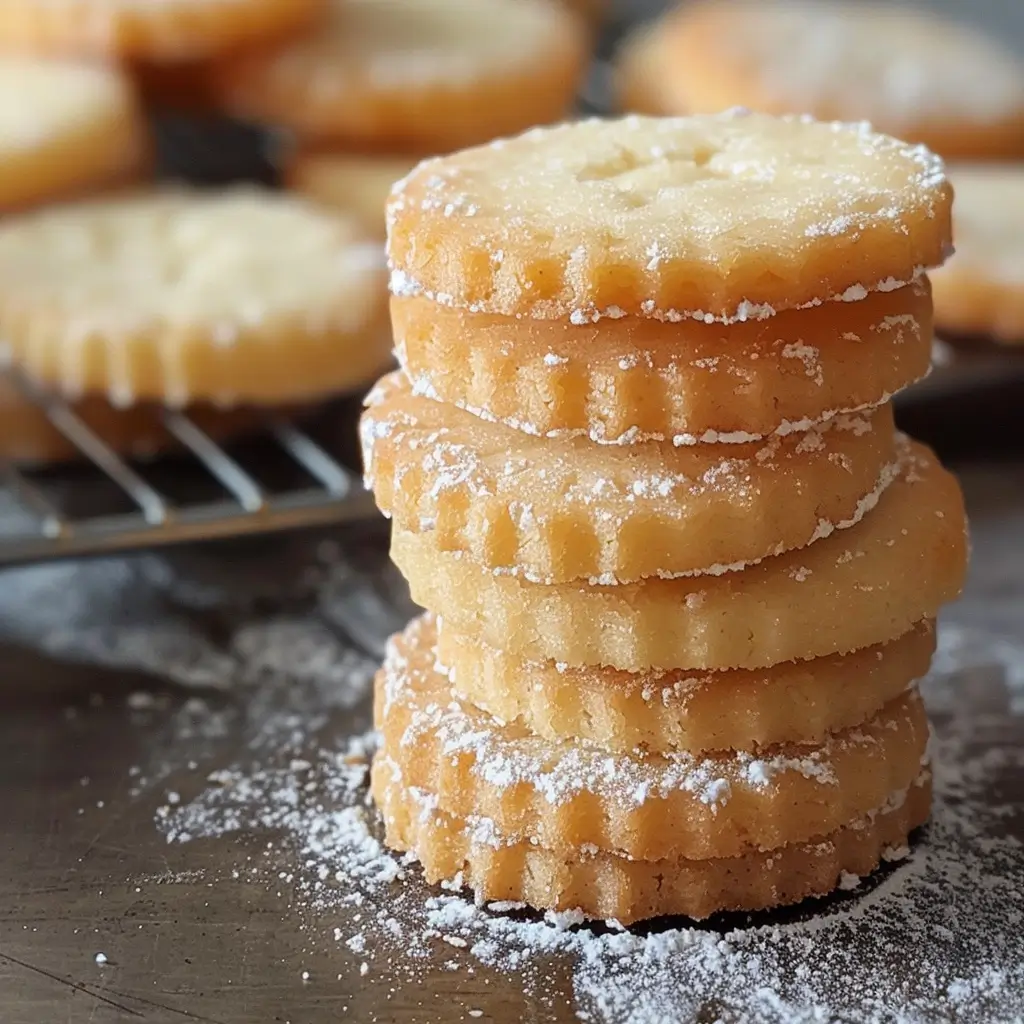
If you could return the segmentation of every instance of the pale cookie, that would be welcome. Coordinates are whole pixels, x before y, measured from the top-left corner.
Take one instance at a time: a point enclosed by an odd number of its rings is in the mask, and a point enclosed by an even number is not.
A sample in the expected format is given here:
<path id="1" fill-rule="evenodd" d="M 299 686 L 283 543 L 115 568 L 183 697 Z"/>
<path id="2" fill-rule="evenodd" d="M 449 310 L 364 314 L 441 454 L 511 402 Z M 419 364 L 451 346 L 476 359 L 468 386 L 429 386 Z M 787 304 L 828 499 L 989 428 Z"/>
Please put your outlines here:
<path id="1" fill-rule="evenodd" d="M 368 232 L 383 240 L 385 236 L 385 206 L 391 187 L 409 171 L 415 162 L 408 158 L 311 152 L 300 150 L 291 157 L 285 169 L 285 180 L 289 188 L 327 206 L 356 217 Z"/>
<path id="2" fill-rule="evenodd" d="M 472 891 L 477 902 L 508 901 L 543 910 L 581 912 L 585 917 L 615 921 L 624 926 L 646 919 L 676 914 L 702 919 L 721 911 L 755 911 L 786 905 L 833 891 L 849 875 L 865 877 L 906 844 L 909 834 L 928 820 L 931 803 L 931 776 L 926 770 L 909 788 L 895 792 L 880 808 L 829 834 L 767 851 L 724 858 L 641 861 L 596 851 L 557 854 L 526 841 L 503 837 L 492 820 L 475 814 L 460 818 L 437 809 L 435 795 L 424 789 L 404 786 L 394 762 L 378 757 L 372 768 L 372 792 L 383 817 L 387 845 L 415 857 L 429 883 L 449 883 L 455 878 Z"/>
<path id="3" fill-rule="evenodd" d="M 951 262 L 936 274 L 934 292 L 936 321 L 945 332 L 963 335 L 985 335 L 1005 343 L 1024 344 L 1024 166 L 959 166 L 953 176 L 956 193 L 954 216 L 956 253 Z"/>
<path id="4" fill-rule="evenodd" d="M 528 660 L 557 660 L 573 665 L 606 665 L 635 673 L 652 668 L 758 668 L 786 661 L 846 652 L 893 639 L 958 595 L 964 579 L 967 552 L 963 501 L 957 482 L 924 446 L 909 443 L 900 477 L 884 492 L 876 509 L 856 526 L 802 549 L 781 555 L 739 572 L 677 580 L 649 580 L 621 586 L 539 585 L 487 571 L 459 554 L 439 551 L 431 535 L 393 530 L 391 556 L 409 582 L 415 603 L 441 614 L 453 629 Z"/>
<path id="5" fill-rule="evenodd" d="M 729 856 L 800 842 L 835 830 L 881 806 L 893 792 L 909 786 L 920 772 L 929 732 L 923 705 L 915 690 L 897 698 L 860 726 L 832 735 L 820 746 L 785 744 L 757 753 L 728 751 L 713 756 L 680 751 L 662 755 L 639 752 L 615 754 L 574 741 L 560 743 L 537 737 L 517 725 L 500 723 L 455 697 L 448 679 L 435 668 L 434 629 L 421 618 L 392 640 L 375 684 L 375 725 L 382 735 L 380 754 L 396 763 L 404 785 L 435 793 L 438 808 L 460 818 L 476 815 L 492 819 L 499 834 L 533 842 L 558 853 L 572 853 L 586 846 L 645 860 Z"/>
<path id="6" fill-rule="evenodd" d="M 67 396 L 103 395 L 119 406 L 152 400 L 178 406 L 201 400 L 223 405 L 301 402 L 349 390 L 375 376 L 390 361 L 390 339 L 386 321 L 386 293 L 380 250 L 353 222 L 295 198 L 243 188 L 220 193 L 165 192 L 112 201 L 84 203 L 12 219 L 0 226 L 0 330 L 14 362 L 35 379 Z"/>
<path id="7" fill-rule="evenodd" d="M 497 718 L 549 740 L 590 743 L 621 754 L 641 748 L 660 754 L 677 748 L 695 752 L 730 749 L 754 750 L 785 742 L 823 743 L 828 735 L 861 723 L 926 674 L 935 645 L 934 624 L 928 619 L 893 641 L 847 654 L 782 664 L 763 669 L 700 673 L 654 670 L 632 674 L 601 668 L 574 668 L 561 662 L 526 662 L 439 623 L 437 665 L 448 673 L 455 695 Z"/>
<path id="8" fill-rule="evenodd" d="M 220 54 L 235 48 L 273 40 L 310 24 L 323 9 L 325 0 L 0 0 L 0 45 L 7 49 L 106 58 L 140 58 L 161 61 L 184 60 Z"/>
<path id="9" fill-rule="evenodd" d="M 875 406 L 928 373 L 932 333 L 931 293 L 926 277 L 892 292 L 873 292 L 860 302 L 834 303 L 727 326 L 690 321 L 672 324 L 632 316 L 584 325 L 494 316 L 443 307 L 422 297 L 395 297 L 390 304 L 397 356 L 418 391 L 534 435 L 582 434 L 603 444 L 666 440 L 679 444 L 755 441 L 766 435 L 804 429 L 836 413 Z"/>
<path id="10" fill-rule="evenodd" d="M 769 113 L 805 112 L 822 119 L 867 119 L 880 130 L 909 141 L 924 143 L 947 158 L 976 159 L 1024 155 L 1024 64 L 999 41 L 923 10 L 901 10 L 879 4 L 742 0 L 708 0 L 678 8 L 664 19 L 661 94 L 669 113 L 703 113 L 739 104 Z"/>
<path id="11" fill-rule="evenodd" d="M 730 112 L 719 115 L 672 119 L 591 120 L 544 129 L 423 163 L 393 191 L 388 208 L 388 249 L 395 295 L 423 295 L 440 304 L 482 312 L 584 323 L 631 314 L 666 320 L 742 321 L 834 298 L 860 301 L 872 290 L 889 290 L 913 279 L 921 268 L 940 263 L 949 245 L 951 192 L 940 161 L 929 152 L 871 132 L 868 127 Z"/>
<path id="12" fill-rule="evenodd" d="M 271 52 L 240 55 L 217 68 L 213 83 L 225 110 L 244 119 L 289 127 L 301 137 L 406 153 L 435 154 L 562 118 L 569 111 L 585 62 L 586 32 L 573 14 L 542 0 L 331 0 L 329 20 L 318 31 Z"/>
<path id="13" fill-rule="evenodd" d="M 84 193 L 141 175 L 150 158 L 149 135 L 128 79 L 116 69 L 11 56 L 0 57 L 0 211 L 6 212 L 77 193 Z"/>
<path id="14" fill-rule="evenodd" d="M 802 548 L 862 520 L 899 472 L 891 407 L 841 416 L 807 431 L 747 444 L 597 446 L 584 438 L 536 438 L 413 393 L 403 373 L 385 377 L 370 394 L 360 426 L 366 483 L 380 508 L 403 532 L 428 533 L 437 551 L 467 555 L 483 568 L 540 583 L 562 583 L 580 579 L 608 583 L 733 571 L 794 548 Z"/>
<path id="15" fill-rule="evenodd" d="M 52 423 L 41 408 L 27 399 L 4 372 L 0 371 L 0 461 L 9 460 L 15 463 L 37 465 L 83 459 L 83 455 Z M 116 453 L 135 458 L 148 458 L 178 447 L 178 443 L 162 424 L 161 410 L 152 406 L 138 406 L 128 409 L 115 409 L 103 398 L 88 398 L 71 406 L 71 411 L 102 441 Z M 216 440 L 225 440 L 258 429 L 262 419 L 259 412 L 249 409 L 220 410 L 198 407 L 189 410 L 189 418 L 201 430 Z"/>

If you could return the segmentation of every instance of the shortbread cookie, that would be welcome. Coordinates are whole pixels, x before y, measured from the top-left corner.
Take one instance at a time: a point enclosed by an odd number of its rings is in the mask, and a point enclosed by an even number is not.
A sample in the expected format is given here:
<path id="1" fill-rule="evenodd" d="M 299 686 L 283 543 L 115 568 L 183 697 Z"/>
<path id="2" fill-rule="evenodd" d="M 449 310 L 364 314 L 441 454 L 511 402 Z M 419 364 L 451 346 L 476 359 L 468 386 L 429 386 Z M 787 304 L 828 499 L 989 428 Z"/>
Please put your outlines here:
<path id="1" fill-rule="evenodd" d="M 385 235 L 385 206 L 391 187 L 408 172 L 415 163 L 409 158 L 310 152 L 300 151 L 292 156 L 285 170 L 285 179 L 290 188 L 316 201 L 356 217 L 367 231 L 382 239 Z"/>
<path id="2" fill-rule="evenodd" d="M 638 861 L 598 851 L 558 854 L 522 840 L 504 838 L 491 819 L 475 815 L 459 818 L 438 809 L 432 793 L 404 785 L 393 762 L 378 757 L 372 770 L 372 792 L 384 818 L 386 841 L 395 850 L 411 853 L 422 866 L 426 881 L 435 883 L 461 879 L 479 902 L 510 901 L 553 911 L 581 911 L 587 918 L 612 919 L 623 925 L 654 917 L 682 914 L 699 920 L 721 911 L 754 911 L 785 905 L 833 891 L 845 875 L 866 876 L 906 843 L 910 833 L 928 820 L 931 802 L 931 774 L 925 770 L 909 788 L 897 791 L 878 809 L 825 836 L 771 850 L 726 858 Z"/>
<path id="3" fill-rule="evenodd" d="M 50 62 L 18 56 L 0 57 L 0 211 L 6 212 L 75 193 L 86 193 L 141 174 L 149 158 L 149 136 L 128 80 L 116 69 L 68 63 Z"/>
<path id="4" fill-rule="evenodd" d="M 935 320 L 944 331 L 964 335 L 985 335 L 1006 343 L 1024 343 L 1024 169 L 1020 165 L 1006 166 L 962 166 L 955 171 L 956 202 L 954 210 L 956 253 L 952 261 L 935 275 Z"/>
<path id="5" fill-rule="evenodd" d="M 600 582 L 628 582 L 652 576 L 668 577 L 732 571 L 793 548 L 803 547 L 860 521 L 899 472 L 891 407 L 837 417 L 818 428 L 749 444 L 702 444 L 686 447 L 666 442 L 632 446 L 598 446 L 583 438 L 536 438 L 413 393 L 403 373 L 385 377 L 369 396 L 360 426 L 366 480 L 378 505 L 402 531 L 428 532 L 437 551 L 467 554 L 484 568 L 541 583 L 558 583 L 587 578 Z"/>
<path id="6" fill-rule="evenodd" d="M 294 198 L 242 188 L 220 193 L 167 192 L 114 201 L 84 203 L 9 220 L 0 227 L 0 331 L 14 361 L 34 378 L 70 397 L 101 394 L 120 406 L 150 400 L 178 406 L 200 400 L 225 405 L 296 403 L 351 389 L 371 378 L 389 362 L 390 342 L 386 324 L 386 292 L 380 249 L 353 222 Z"/>
<path id="7" fill-rule="evenodd" d="M 871 290 L 889 290 L 912 280 L 921 268 L 940 263 L 949 245 L 951 191 L 939 160 L 929 152 L 871 132 L 868 127 L 731 111 L 720 115 L 672 119 L 591 120 L 550 128 L 425 162 L 394 189 L 387 209 L 393 293 L 425 296 L 438 303 L 483 312 L 585 323 L 632 314 L 666 320 L 742 321 L 831 299 L 860 300 Z"/>
<path id="8" fill-rule="evenodd" d="M 446 308 L 422 297 L 395 297 L 391 303 L 396 352 L 417 391 L 534 435 L 578 433 L 605 444 L 669 439 L 675 443 L 753 441 L 772 433 L 804 429 L 838 412 L 874 406 L 928 373 L 932 331 L 931 293 L 926 277 L 892 292 L 874 292 L 859 302 L 836 303 L 727 326 L 690 321 L 672 324 L 636 317 L 603 320 L 592 325 L 508 318 Z"/>
<path id="9" fill-rule="evenodd" d="M 215 55 L 238 47 L 272 40 L 310 24 L 324 8 L 325 0 L 140 0 L 4 0 L 0 5 L 0 44 L 9 51 L 13 49 L 106 58 L 145 58 L 168 61 Z"/>
<path id="10" fill-rule="evenodd" d="M 900 10 L 881 4 L 745 0 L 706 0 L 681 6 L 666 17 L 662 47 L 669 58 L 662 63 L 661 93 L 669 113 L 704 113 L 739 105 L 770 113 L 806 112 L 823 119 L 867 119 L 883 132 L 926 145 L 950 159 L 1024 156 L 1024 65 L 1009 49 L 963 25 L 922 10 Z"/>
<path id="11" fill-rule="evenodd" d="M 436 153 L 479 142 L 565 116 L 584 68 L 586 33 L 576 16 L 545 0 L 369 0 L 330 0 L 330 18 L 318 31 L 272 52 L 244 54 L 223 64 L 213 76 L 224 109 L 245 119 L 290 127 L 302 137 L 406 153 Z"/>
<path id="12" fill-rule="evenodd" d="M 375 686 L 375 723 L 382 736 L 381 755 L 398 765 L 403 784 L 436 794 L 438 808 L 458 817 L 478 816 L 492 819 L 500 834 L 535 842 L 560 854 L 590 847 L 646 860 L 674 857 L 700 858 L 735 855 L 826 835 L 884 804 L 890 794 L 911 784 L 919 773 L 928 738 L 927 718 L 916 690 L 896 698 L 864 724 L 829 737 L 821 746 L 786 744 L 756 754 L 736 751 L 705 755 L 687 752 L 615 754 L 574 741 L 562 743 L 542 739 L 513 724 L 502 724 L 454 696 L 449 680 L 435 666 L 434 632 L 429 621 L 418 619 L 391 642 Z"/>
<path id="13" fill-rule="evenodd" d="M 606 668 L 575 668 L 560 662 L 527 662 L 439 624 L 436 665 L 447 674 L 457 696 L 497 718 L 552 741 L 589 743 L 620 753 L 643 749 L 660 754 L 679 748 L 693 752 L 734 749 L 754 750 L 785 742 L 823 743 L 830 734 L 862 723 L 926 674 L 935 645 L 934 624 L 928 619 L 895 640 L 858 651 L 806 661 L 788 662 L 764 669 L 698 673 L 656 670 L 630 674 Z"/>
<path id="14" fill-rule="evenodd" d="M 963 583 L 967 556 L 963 500 L 956 481 L 925 447 L 911 442 L 905 450 L 901 476 L 884 492 L 876 509 L 856 526 L 797 551 L 789 552 L 739 572 L 677 580 L 647 580 L 629 585 L 589 586 L 576 583 L 544 586 L 489 572 L 457 553 L 440 552 L 432 535 L 393 530 L 391 556 L 410 583 L 412 597 L 420 605 L 438 613 L 456 630 L 528 660 L 554 660 L 573 665 L 606 665 L 634 673 L 652 668 L 754 668 L 849 651 L 894 639 L 956 597 Z"/>
<path id="15" fill-rule="evenodd" d="M 664 30 L 660 20 L 643 24 L 627 35 L 614 59 L 614 95 L 616 107 L 623 112 L 657 116 L 686 114 L 685 110 L 674 105 L 673 96 L 666 95 L 665 82 L 669 61 Z"/>
<path id="16" fill-rule="evenodd" d="M 9 460 L 16 463 L 38 465 L 81 459 L 83 455 L 51 422 L 42 409 L 22 395 L 5 373 L 0 372 L 0 461 Z M 147 458 L 177 447 L 177 443 L 162 424 L 161 410 L 152 406 L 138 406 L 128 409 L 115 409 L 103 398 L 88 398 L 72 406 L 71 411 L 102 441 L 118 454 L 138 458 Z M 217 410 L 199 407 L 190 409 L 188 414 L 191 421 L 215 440 L 223 440 L 258 429 L 262 417 L 257 411 L 249 409 Z"/>

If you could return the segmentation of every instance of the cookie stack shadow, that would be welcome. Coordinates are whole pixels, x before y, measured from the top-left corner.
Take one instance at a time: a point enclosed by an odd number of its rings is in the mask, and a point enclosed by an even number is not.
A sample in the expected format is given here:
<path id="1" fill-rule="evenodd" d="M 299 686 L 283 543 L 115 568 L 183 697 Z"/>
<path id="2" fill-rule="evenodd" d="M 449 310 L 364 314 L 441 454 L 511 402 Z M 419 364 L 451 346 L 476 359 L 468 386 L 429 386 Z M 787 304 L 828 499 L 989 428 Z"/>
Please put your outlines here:
<path id="1" fill-rule="evenodd" d="M 784 119 L 727 116 L 668 121 L 637 119 L 563 126 L 424 164 L 394 190 L 389 211 L 393 322 L 401 370 L 378 383 L 361 422 L 366 474 L 381 509 L 393 519 L 392 555 L 426 613 L 392 641 L 374 693 L 381 743 L 371 783 L 391 847 L 414 854 L 431 883 L 452 878 L 482 899 L 620 921 L 769 908 L 848 886 L 900 852 L 931 811 L 927 718 L 916 685 L 934 653 L 934 617 L 962 586 L 966 555 L 964 512 L 958 486 L 928 450 L 896 432 L 888 399 L 928 371 L 932 297 L 922 267 L 940 262 L 949 240 L 949 191 L 931 155 L 856 129 Z M 771 183 L 759 203 L 785 202 L 804 274 L 785 281 L 786 238 L 749 232 L 724 259 L 673 278 L 701 216 L 716 211 L 727 246 L 756 168 L 772 165 Z M 618 251 L 615 271 L 576 274 L 572 266 L 592 257 L 602 220 L 635 232 L 640 260 Z M 720 267 L 771 263 L 775 241 L 783 255 L 758 302 L 722 294 Z M 877 182 L 889 190 L 888 227 L 856 207 Z M 836 254 L 858 232 L 843 261 L 817 242 L 821 218 L 832 226 Z M 855 173 L 867 184 L 844 206 L 834 187 Z M 787 160 L 807 205 L 785 193 Z M 688 306 L 668 305 L 672 287 L 694 298 Z"/>

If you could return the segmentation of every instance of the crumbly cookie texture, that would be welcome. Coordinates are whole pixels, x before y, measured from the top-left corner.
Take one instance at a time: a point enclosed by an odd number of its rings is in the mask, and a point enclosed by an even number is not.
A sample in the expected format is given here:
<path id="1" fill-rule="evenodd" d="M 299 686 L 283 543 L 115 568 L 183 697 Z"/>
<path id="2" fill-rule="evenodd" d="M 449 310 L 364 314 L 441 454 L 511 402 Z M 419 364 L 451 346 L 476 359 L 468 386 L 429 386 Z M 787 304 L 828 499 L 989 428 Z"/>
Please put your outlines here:
<path id="1" fill-rule="evenodd" d="M 82 193 L 141 175 L 150 158 L 149 135 L 127 76 L 113 68 L 3 55 L 0 59 L 0 211 L 8 212 L 78 192 Z"/>
<path id="2" fill-rule="evenodd" d="M 936 272 L 934 293 L 936 323 L 951 334 L 987 336 L 1008 344 L 1024 344 L 1024 168 L 1018 165 L 964 166 L 956 167 L 951 173 L 956 191 L 955 217 L 956 253 L 950 262 Z"/>
<path id="3" fill-rule="evenodd" d="M 11 359 L 33 377 L 71 397 L 102 394 L 119 406 L 150 400 L 178 406 L 201 400 L 219 404 L 279 404 L 310 399 L 356 387 L 379 372 L 390 360 L 382 249 L 352 221 L 292 197 L 240 188 L 218 193 L 158 192 L 123 199 L 83 203 L 11 219 L 0 225 L 0 327 Z"/>
<path id="4" fill-rule="evenodd" d="M 6 0 L 0 6 L 0 40 L 7 48 L 97 58 L 136 58 L 177 61 L 213 56 L 239 46 L 270 42 L 312 23 L 323 10 L 325 0 L 139 0 Z"/>
<path id="5" fill-rule="evenodd" d="M 740 104 L 772 114 L 799 110 L 823 119 L 865 118 L 884 132 L 925 145 L 952 160 L 1024 156 L 1024 63 L 1000 41 L 931 12 L 870 3 L 787 0 L 705 0 L 670 11 L 658 29 L 665 58 L 660 65 L 659 93 L 667 113 L 702 113 Z"/>
<path id="6" fill-rule="evenodd" d="M 223 108 L 242 118 L 289 127 L 304 138 L 422 155 L 443 152 L 565 117 L 584 71 L 588 33 L 573 13 L 542 0 L 330 0 L 328 20 L 317 31 L 269 52 L 242 54 L 221 64 L 212 77 Z"/>
<path id="7" fill-rule="evenodd" d="M 630 315 L 666 320 L 742 321 L 835 299 L 860 300 L 872 291 L 897 289 L 942 260 L 949 246 L 951 191 L 940 162 L 931 152 L 870 131 L 869 127 L 732 111 L 700 117 L 591 120 L 544 129 L 423 163 L 394 188 L 388 207 L 389 254 L 394 295 L 424 295 L 437 303 L 482 312 L 584 323 Z"/>
<path id="8" fill-rule="evenodd" d="M 413 600 L 440 615 L 456 629 L 528 660 L 556 660 L 572 665 L 606 665 L 634 673 L 652 668 L 753 668 L 858 649 L 895 638 L 959 594 L 965 576 L 967 549 L 963 499 L 956 481 L 924 446 L 909 442 L 904 451 L 901 474 L 883 494 L 875 510 L 858 524 L 803 549 L 782 554 L 739 572 L 677 580 L 651 579 L 629 585 L 597 586 L 576 583 L 545 586 L 490 572 L 460 554 L 439 551 L 431 535 L 393 530 L 392 557 L 410 583 Z"/>
<path id="9" fill-rule="evenodd" d="M 780 664 L 763 669 L 710 672 L 649 670 L 633 674 L 602 667 L 576 668 L 560 662 L 528 662 L 439 623 L 437 645 L 437 669 L 448 674 L 455 695 L 494 717 L 552 741 L 593 744 L 611 752 L 626 753 L 640 749 L 654 752 L 728 750 L 760 750 L 778 743 L 821 744 L 829 734 L 860 724 L 926 674 L 935 645 L 934 623 L 927 619 L 893 641 L 846 654 Z"/>
<path id="10" fill-rule="evenodd" d="M 541 909 L 576 912 L 585 917 L 616 921 L 625 926 L 649 918 L 680 914 L 699 920 L 725 910 L 753 911 L 781 906 L 835 890 L 846 873 L 863 877 L 878 868 L 889 850 L 904 846 L 910 833 L 928 819 L 931 801 L 931 775 L 926 769 L 909 787 L 893 792 L 882 806 L 835 831 L 806 842 L 726 858 L 635 860 L 587 848 L 573 853 L 557 853 L 530 842 L 503 836 L 491 819 L 477 814 L 459 817 L 438 809 L 436 795 L 427 789 L 406 785 L 395 761 L 379 756 L 373 766 L 371 790 L 383 816 L 387 842 L 392 848 L 413 854 L 430 883 L 461 881 L 480 902 L 510 901 Z"/>
<path id="11" fill-rule="evenodd" d="M 801 548 L 855 525 L 872 509 L 899 471 L 891 407 L 837 417 L 814 429 L 749 444 L 598 446 L 584 438 L 536 438 L 413 393 L 403 373 L 384 378 L 370 394 L 360 425 L 366 479 L 380 508 L 404 531 L 429 533 L 437 550 L 465 554 L 483 568 L 540 583 L 579 581 L 619 582 L 733 571 L 791 549 Z"/>
<path id="12" fill-rule="evenodd" d="M 644 860 L 733 856 L 805 841 L 842 827 L 883 805 L 892 793 L 910 785 L 920 772 L 928 737 L 927 718 L 916 690 L 896 698 L 860 726 L 829 736 L 820 747 L 786 744 L 758 753 L 727 751 L 716 755 L 679 751 L 663 755 L 636 752 L 620 756 L 576 742 L 560 743 L 542 739 L 513 724 L 504 725 L 455 698 L 449 680 L 435 668 L 434 637 L 430 622 L 420 619 L 392 641 L 375 685 L 375 724 L 382 736 L 380 753 L 398 766 L 404 784 L 437 794 L 437 808 L 459 817 L 478 815 L 493 821 L 498 833 L 566 854 L 588 847 Z"/>
<path id="13" fill-rule="evenodd" d="M 417 392 L 537 436 L 581 435 L 603 444 L 630 444 L 663 439 L 681 445 L 754 441 L 772 434 L 803 430 L 836 414 L 878 405 L 929 372 L 932 335 L 932 303 L 927 277 L 892 292 L 874 292 L 859 302 L 833 303 L 726 326 L 692 321 L 671 324 L 632 316 L 583 325 L 490 315 L 443 307 L 421 296 L 392 297 L 391 305 L 396 353 Z"/>

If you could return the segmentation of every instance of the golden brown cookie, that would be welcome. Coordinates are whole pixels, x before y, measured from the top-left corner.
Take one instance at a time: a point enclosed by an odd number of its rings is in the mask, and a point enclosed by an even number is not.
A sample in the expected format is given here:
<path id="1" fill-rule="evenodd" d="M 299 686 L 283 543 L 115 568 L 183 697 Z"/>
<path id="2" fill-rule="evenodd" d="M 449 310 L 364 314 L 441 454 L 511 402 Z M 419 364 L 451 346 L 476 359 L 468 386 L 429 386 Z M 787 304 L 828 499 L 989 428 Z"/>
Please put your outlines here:
<path id="1" fill-rule="evenodd" d="M 666 320 L 743 321 L 831 299 L 862 300 L 870 291 L 894 289 L 942 260 L 950 242 L 951 191 L 939 160 L 926 151 L 871 132 L 866 126 L 819 123 L 796 117 L 778 118 L 732 111 L 719 115 L 673 119 L 592 120 L 549 128 L 423 163 L 394 189 L 387 209 L 393 294 L 422 295 L 440 304 L 488 313 L 585 323 L 634 315 Z"/>
<path id="2" fill-rule="evenodd" d="M 967 553 L 964 511 L 959 485 L 924 446 L 908 443 L 900 476 L 883 494 L 875 510 L 854 527 L 738 572 L 676 580 L 647 580 L 629 585 L 593 586 L 578 583 L 544 586 L 489 572 L 458 553 L 440 552 L 431 535 L 392 531 L 392 557 L 409 582 L 414 601 L 441 615 L 454 629 L 528 660 L 557 660 L 573 665 L 606 665 L 634 673 L 653 668 L 755 668 L 853 650 L 892 640 L 957 596 L 964 580 Z"/>
<path id="3" fill-rule="evenodd" d="M 583 71 L 587 35 L 575 15 L 543 0 L 380 0 L 331 0 L 329 20 L 315 32 L 273 51 L 240 55 L 216 69 L 215 87 L 225 110 L 244 119 L 288 127 L 304 138 L 403 153 L 442 152 L 559 119 L 567 113 Z"/>
<path id="4" fill-rule="evenodd" d="M 673 104 L 673 98 L 666 94 L 665 80 L 669 63 L 664 29 L 660 20 L 643 24 L 628 34 L 621 45 L 614 61 L 614 96 L 617 109 L 624 113 L 633 113 L 656 116 L 685 114 L 689 112 Z"/>
<path id="5" fill-rule="evenodd" d="M 119 407 L 148 400 L 178 406 L 205 401 L 223 406 L 301 402 L 357 388 L 390 362 L 390 337 L 386 322 L 386 294 L 380 248 L 351 221 L 298 199 L 241 187 L 221 193 L 157 192 L 124 199 L 84 203 L 13 218 L 0 225 L 0 330 L 14 363 L 39 382 L 68 396 L 103 395 Z"/>
<path id="6" fill-rule="evenodd" d="M 285 179 L 289 188 L 327 206 L 356 217 L 368 232 L 383 240 L 385 236 L 385 206 L 391 187 L 412 169 L 416 161 L 409 158 L 344 154 L 300 150 L 290 158 L 285 170 Z"/>
<path id="7" fill-rule="evenodd" d="M 663 755 L 644 753 L 615 754 L 577 742 L 555 742 L 534 736 L 519 725 L 501 723 L 454 697 L 450 682 L 435 666 L 434 631 L 422 617 L 393 639 L 375 684 L 375 725 L 381 733 L 381 755 L 397 764 L 403 785 L 436 794 L 436 807 L 460 818 L 477 815 L 492 820 L 500 835 L 533 842 L 561 854 L 593 848 L 645 860 L 734 856 L 822 836 L 881 807 L 893 792 L 908 787 L 919 774 L 928 739 L 928 722 L 916 689 L 896 698 L 860 726 L 829 736 L 821 746 L 785 744 L 757 753 L 729 751 L 717 754 L 681 751 Z"/>
<path id="8" fill-rule="evenodd" d="M 660 93 L 668 113 L 704 113 L 739 105 L 770 113 L 805 112 L 822 119 L 868 120 L 880 131 L 926 145 L 947 158 L 978 159 L 1024 155 L 1024 64 L 1005 46 L 965 25 L 924 10 L 904 10 L 876 3 L 739 0 L 706 0 L 678 7 L 661 25 L 663 61 Z"/>
<path id="9" fill-rule="evenodd" d="M 928 373 L 932 331 L 931 292 L 926 278 L 891 292 L 874 292 L 859 302 L 833 303 L 726 326 L 690 321 L 670 324 L 634 316 L 583 325 L 495 316 L 444 307 L 423 297 L 394 297 L 391 304 L 396 353 L 417 391 L 534 435 L 582 434 L 605 444 L 665 439 L 680 444 L 754 441 L 768 434 L 804 429 L 838 412 L 878 405 Z"/>
<path id="10" fill-rule="evenodd" d="M 430 791 L 404 785 L 393 761 L 377 757 L 372 770 L 372 791 L 383 816 L 388 846 L 415 856 L 431 884 L 459 879 L 480 902 L 510 901 L 553 911 L 580 911 L 586 918 L 611 919 L 624 925 L 659 916 L 680 915 L 701 919 L 724 910 L 752 911 L 785 905 L 834 890 L 847 875 L 866 876 L 906 843 L 909 834 L 928 819 L 931 805 L 931 774 L 925 770 L 909 788 L 895 792 L 880 808 L 833 832 L 805 842 L 728 858 L 636 860 L 597 851 L 557 854 L 530 842 L 502 837 L 491 819 L 475 815 L 460 818 L 439 810 Z"/>
<path id="11" fill-rule="evenodd" d="M 954 215 L 956 254 L 950 262 L 936 273 L 934 291 L 936 321 L 945 332 L 964 335 L 989 336 L 998 341 L 1014 344 L 1024 343 L 1024 169 L 1021 165 L 989 166 L 959 166 L 953 173 L 956 196 Z"/>
<path id="12" fill-rule="evenodd" d="M 380 507 L 403 532 L 428 533 L 437 551 L 464 554 L 485 569 L 541 583 L 559 583 L 582 579 L 607 583 L 730 571 L 814 542 L 861 521 L 899 471 L 891 407 L 837 417 L 814 429 L 749 444 L 728 444 L 599 446 L 584 438 L 536 438 L 414 393 L 401 372 L 385 377 L 370 394 L 360 425 L 366 481 Z"/>
<path id="13" fill-rule="evenodd" d="M 733 749 L 754 750 L 785 742 L 823 743 L 827 735 L 860 724 L 926 674 L 935 645 L 934 624 L 927 619 L 893 641 L 846 654 L 780 664 L 763 669 L 702 672 L 652 670 L 631 674 L 607 668 L 575 668 L 562 662 L 528 662 L 439 623 L 436 665 L 448 675 L 456 696 L 501 720 L 553 741 L 589 743 L 620 754 L 639 749 L 663 753 L 676 749 L 696 751 Z"/>
<path id="14" fill-rule="evenodd" d="M 323 9 L 325 0 L 4 0 L 0 5 L 0 45 L 6 49 L 105 58 L 145 58 L 165 61 L 189 59 L 223 53 L 233 48 L 273 40 L 310 24 Z"/>
<path id="15" fill-rule="evenodd" d="M 149 161 L 150 148 L 147 130 L 128 79 L 116 69 L 14 56 L 0 57 L 0 211 L 7 212 L 75 194 L 85 194 L 140 177 Z"/>

